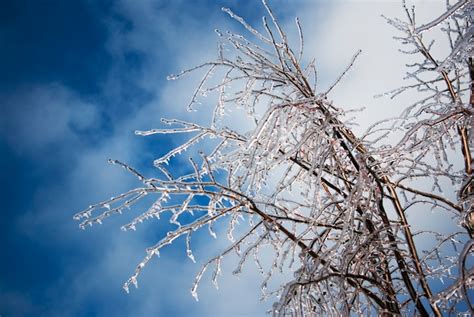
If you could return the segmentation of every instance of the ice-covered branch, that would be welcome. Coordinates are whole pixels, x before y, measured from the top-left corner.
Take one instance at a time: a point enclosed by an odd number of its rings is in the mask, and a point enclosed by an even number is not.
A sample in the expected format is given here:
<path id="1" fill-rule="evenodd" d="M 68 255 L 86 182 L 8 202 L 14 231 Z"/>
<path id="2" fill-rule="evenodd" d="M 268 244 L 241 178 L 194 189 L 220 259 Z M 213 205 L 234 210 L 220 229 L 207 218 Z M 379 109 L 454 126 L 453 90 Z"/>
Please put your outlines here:
<path id="1" fill-rule="evenodd" d="M 122 162 L 112 161 L 133 175 L 143 185 L 92 206 L 75 215 L 82 228 L 98 223 L 147 197 L 155 197 L 154 203 L 121 229 L 134 231 L 141 222 L 167 214 L 174 228 L 148 249 L 124 288 L 135 285 L 142 270 L 162 249 L 180 238 L 185 239 L 186 255 L 195 262 L 191 241 L 192 235 L 206 227 L 211 237 L 217 237 L 213 226 L 226 226 L 228 246 L 202 266 L 192 287 L 191 293 L 197 300 L 197 287 L 208 267 L 214 267 L 212 282 L 217 286 L 222 263 L 232 251 L 240 258 L 234 273 L 240 273 L 245 263 L 252 258 L 263 277 L 262 292 L 267 297 L 267 287 L 275 272 L 293 271 L 294 278 L 271 294 L 279 297 L 272 312 L 278 316 L 362 315 L 372 314 L 442 316 L 440 297 L 432 291 L 433 279 L 446 277 L 456 261 L 452 255 L 464 241 L 450 234 L 436 234 L 432 249 L 418 245 L 408 214 L 421 205 L 448 212 L 466 227 L 466 216 L 472 215 L 472 168 L 457 170 L 452 157 L 461 146 L 466 165 L 471 166 L 473 108 L 464 101 L 468 84 L 466 65 L 457 62 L 461 55 L 456 54 L 456 63 L 445 63 L 435 58 L 419 33 L 427 31 L 446 19 L 455 19 L 460 31 L 456 42 L 472 47 L 472 40 L 464 41 L 472 23 L 466 15 L 466 5 L 458 3 L 439 18 L 417 29 L 413 12 L 407 11 L 408 22 L 394 19 L 389 22 L 405 33 L 403 40 L 413 54 L 419 54 L 422 61 L 413 64 L 407 79 L 416 81 L 390 92 L 391 97 L 411 89 L 429 93 L 408 106 L 399 117 L 372 125 L 362 137 L 357 137 L 350 129 L 349 111 L 335 105 L 327 96 L 329 92 L 337 93 L 337 85 L 353 64 L 359 53 L 326 92 L 317 91 L 314 61 L 304 65 L 304 45 L 300 22 L 296 22 L 300 41 L 297 55 L 293 53 L 287 36 L 267 2 L 262 3 L 269 17 L 262 20 L 262 33 L 228 8 L 222 10 L 243 26 L 253 40 L 239 34 L 216 31 L 221 40 L 216 59 L 168 77 L 173 80 L 192 72 L 204 72 L 189 102 L 189 110 L 199 111 L 199 100 L 211 93 L 217 93 L 217 102 L 208 126 L 176 119 L 162 119 L 165 128 L 136 131 L 137 135 L 153 137 L 158 134 L 182 134 L 189 139 L 154 162 L 160 176 L 148 177 Z M 453 286 L 465 293 L 472 287 L 471 272 L 463 266 Z M 186 151 L 190 157 L 187 169 L 180 163 L 182 173 L 176 176 L 173 167 Z M 401 133 L 398 144 L 380 145 L 393 131 Z M 229 115 L 243 109 L 248 121 L 229 120 Z M 442 190 L 454 187 L 461 188 L 458 202 Z M 267 246 L 273 253 L 268 261 L 259 260 Z M 460 262 L 464 263 L 470 252 L 461 252 Z M 450 291 L 442 299 L 452 300 Z M 215 75 L 223 76 L 216 82 Z"/>

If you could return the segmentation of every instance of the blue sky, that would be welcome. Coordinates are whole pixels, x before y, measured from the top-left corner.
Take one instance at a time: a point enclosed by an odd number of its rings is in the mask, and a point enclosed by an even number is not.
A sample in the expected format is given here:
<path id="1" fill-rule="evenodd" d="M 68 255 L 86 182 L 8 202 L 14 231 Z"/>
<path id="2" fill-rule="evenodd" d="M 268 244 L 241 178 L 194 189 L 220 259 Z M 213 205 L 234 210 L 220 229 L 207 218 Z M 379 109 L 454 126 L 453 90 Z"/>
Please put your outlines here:
<path id="1" fill-rule="evenodd" d="M 0 3 L 0 144 L 2 172 L 2 211 L 0 223 L 2 256 L 0 262 L 0 316 L 262 316 L 272 303 L 260 303 L 257 276 L 251 269 L 239 279 L 225 273 L 220 291 L 214 290 L 208 280 L 203 281 L 201 300 L 196 303 L 188 292 L 199 266 L 188 260 L 179 245 L 172 247 L 146 269 L 141 277 L 140 287 L 127 296 L 121 287 L 143 255 L 144 248 L 154 243 L 169 228 L 165 223 L 151 222 L 136 232 L 122 232 L 119 228 L 127 219 L 118 217 L 82 232 L 72 218 L 73 214 L 93 203 L 134 186 L 134 179 L 122 171 L 106 164 L 108 157 L 125 161 L 147 173 L 153 173 L 152 160 L 180 141 L 172 138 L 141 138 L 133 135 L 134 130 L 158 127 L 160 117 L 177 117 L 200 121 L 208 118 L 206 113 L 186 114 L 185 107 L 197 83 L 194 75 L 180 82 L 166 82 L 166 75 L 214 58 L 216 45 L 215 28 L 239 28 L 220 11 L 221 6 L 228 6 L 253 23 L 259 22 L 264 10 L 258 1 L 59 1 L 7 0 Z M 361 48 L 368 52 L 354 71 L 355 75 L 342 84 L 336 100 L 354 107 L 365 105 L 381 115 L 380 103 L 372 100 L 374 94 L 396 87 L 403 74 L 401 67 L 405 61 L 392 58 L 392 65 L 386 66 L 386 58 L 396 53 L 396 43 L 392 43 L 390 29 L 379 17 L 380 13 L 399 14 L 398 3 L 354 4 L 346 7 L 329 5 L 326 1 L 271 1 L 284 25 L 290 25 L 297 14 L 301 17 L 307 38 L 308 58 L 317 55 L 321 62 L 322 85 L 336 77 L 356 50 Z M 218 251 L 223 242 L 203 240 L 196 243 L 199 264 Z M 385 81 L 375 80 L 384 73 L 378 65 L 393 70 L 394 75 Z M 363 83 L 372 90 L 354 100 L 354 91 L 360 91 Z M 373 32 L 372 37 L 386 44 L 374 44 L 364 27 Z M 367 22 L 363 25 L 357 25 L 362 16 Z M 388 112 L 398 113 L 399 109 L 390 108 Z"/>

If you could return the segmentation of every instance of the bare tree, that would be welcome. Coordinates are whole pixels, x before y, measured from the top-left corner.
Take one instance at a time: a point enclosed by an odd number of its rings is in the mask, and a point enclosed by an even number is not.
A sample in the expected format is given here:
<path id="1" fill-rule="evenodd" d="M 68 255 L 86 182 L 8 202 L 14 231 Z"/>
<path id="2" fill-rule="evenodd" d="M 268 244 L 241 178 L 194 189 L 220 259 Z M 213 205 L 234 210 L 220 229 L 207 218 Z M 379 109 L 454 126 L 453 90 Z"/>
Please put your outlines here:
<path id="1" fill-rule="evenodd" d="M 462 0 L 453 5 L 448 4 L 445 13 L 422 26 L 416 24 L 414 10 L 406 9 L 406 20 L 388 19 L 404 35 L 399 38 L 406 53 L 418 55 L 419 61 L 409 66 L 408 78 L 412 83 L 388 93 L 392 98 L 410 89 L 418 91 L 423 98 L 406 107 L 400 117 L 377 123 L 360 136 L 354 136 L 346 111 L 329 100 L 328 93 L 334 89 L 355 61 L 360 52 L 356 53 L 346 69 L 328 90 L 319 91 L 315 62 L 303 63 L 304 36 L 297 18 L 299 49 L 292 50 L 287 37 L 267 3 L 263 1 L 268 17 L 263 18 L 263 32 L 258 31 L 229 9 L 222 10 L 244 26 L 255 42 L 240 34 L 216 32 L 222 38 L 217 59 L 169 77 L 174 80 L 193 71 L 206 70 L 187 108 L 192 109 L 201 96 L 217 91 L 218 97 L 210 127 L 179 120 L 162 120 L 169 128 L 135 132 L 139 135 L 178 133 L 190 134 L 189 140 L 153 162 L 162 177 L 150 179 L 124 163 L 113 160 L 138 178 L 144 185 L 94 205 L 75 215 L 83 229 L 121 211 L 152 194 L 157 198 L 149 209 L 124 226 L 124 230 L 133 229 L 144 220 L 169 212 L 176 229 L 167 233 L 161 241 L 146 249 L 146 255 L 124 286 L 127 293 L 131 284 L 137 286 L 137 279 L 142 269 L 164 247 L 182 236 L 186 239 L 187 255 L 194 261 L 190 240 L 194 232 L 206 226 L 213 236 L 213 223 L 228 224 L 228 247 L 206 263 L 198 273 L 191 292 L 197 300 L 197 286 L 208 267 L 214 268 L 212 280 L 216 284 L 223 258 L 234 252 L 241 258 L 233 274 L 238 274 L 249 257 L 256 262 L 263 274 L 262 291 L 274 273 L 290 266 L 295 278 L 274 292 L 279 300 L 273 307 L 274 316 L 367 315 L 416 315 L 425 316 L 474 310 L 468 292 L 474 285 L 474 268 L 468 268 L 469 257 L 474 248 L 474 188 L 471 150 L 474 146 L 474 123 L 473 2 Z M 434 231 L 415 232 L 406 215 L 418 208 L 433 208 L 446 211 L 459 226 L 459 230 L 446 234 Z M 190 174 L 176 175 L 166 165 L 171 159 L 206 138 L 218 140 L 210 151 L 190 160 Z M 425 43 L 424 35 L 437 28 L 445 33 L 451 46 L 449 57 L 438 58 L 431 53 L 432 43 Z M 237 107 L 247 112 L 249 129 L 244 133 L 227 126 L 223 116 Z M 273 249 L 272 265 L 264 270 L 259 263 L 260 250 L 266 247 Z M 433 246 L 425 249 L 416 243 L 426 235 Z M 433 289 L 440 279 L 448 286 L 440 292 Z M 464 163 L 461 168 L 454 163 L 461 155 Z M 219 81 L 210 78 L 216 73 L 223 74 Z M 191 221 L 182 219 L 184 214 L 192 214 Z M 396 144 L 386 143 L 398 136 Z"/>

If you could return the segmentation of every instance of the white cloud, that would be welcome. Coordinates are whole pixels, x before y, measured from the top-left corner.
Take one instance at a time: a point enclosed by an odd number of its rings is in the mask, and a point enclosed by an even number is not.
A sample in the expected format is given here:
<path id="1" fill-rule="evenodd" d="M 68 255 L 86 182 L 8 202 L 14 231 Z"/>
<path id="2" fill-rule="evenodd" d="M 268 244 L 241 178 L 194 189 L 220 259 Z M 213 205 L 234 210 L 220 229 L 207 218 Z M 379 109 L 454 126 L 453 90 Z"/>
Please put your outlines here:
<path id="1" fill-rule="evenodd" d="M 48 147 L 68 139 L 75 144 L 79 141 L 79 133 L 90 129 L 94 129 L 94 125 L 98 123 L 98 114 L 97 109 L 94 105 L 83 100 L 69 89 L 59 84 L 51 84 L 22 87 L 12 95 L 2 96 L 6 113 L 0 119 L 0 127 L 2 135 L 16 152 L 30 154 L 47 149 Z"/>

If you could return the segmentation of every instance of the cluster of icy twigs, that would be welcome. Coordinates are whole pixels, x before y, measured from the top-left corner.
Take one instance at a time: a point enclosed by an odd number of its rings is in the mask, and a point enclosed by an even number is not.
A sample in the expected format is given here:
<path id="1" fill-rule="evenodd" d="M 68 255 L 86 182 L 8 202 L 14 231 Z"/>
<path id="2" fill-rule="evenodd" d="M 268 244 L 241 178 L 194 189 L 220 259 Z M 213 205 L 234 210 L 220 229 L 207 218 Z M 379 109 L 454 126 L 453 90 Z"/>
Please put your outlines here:
<path id="1" fill-rule="evenodd" d="M 147 219 L 170 213 L 170 222 L 177 226 L 160 241 L 146 250 L 146 255 L 124 287 L 127 291 L 131 283 L 137 286 L 137 278 L 144 266 L 167 245 L 183 235 L 186 240 L 187 256 L 194 261 L 189 239 L 195 232 L 205 226 L 215 238 L 213 225 L 227 223 L 230 245 L 202 267 L 191 290 L 197 300 L 197 286 L 207 268 L 214 266 L 213 281 L 216 287 L 223 257 L 234 251 L 241 258 L 234 273 L 238 274 L 247 260 L 251 257 L 263 275 L 262 290 L 266 296 L 274 294 L 280 299 L 273 307 L 273 314 L 278 316 L 363 315 L 379 314 L 396 315 L 412 313 L 425 316 L 465 309 L 473 310 L 468 292 L 474 285 L 474 270 L 469 268 L 469 259 L 474 247 L 472 240 L 474 227 L 472 170 L 473 126 L 472 83 L 474 72 L 472 60 L 473 45 L 472 2 L 463 1 L 447 6 L 447 12 L 422 27 L 416 27 L 414 11 L 406 10 L 408 22 L 395 19 L 388 21 L 405 34 L 398 39 L 409 48 L 406 53 L 420 55 L 421 61 L 409 66 L 408 78 L 412 83 L 388 93 L 393 97 L 408 90 L 418 90 L 423 97 L 407 107 L 400 117 L 372 125 L 359 139 L 349 129 L 351 122 L 345 120 L 347 112 L 333 105 L 328 96 L 357 58 L 358 52 L 340 77 L 325 92 L 318 92 L 316 65 L 312 61 L 303 66 L 304 39 L 298 18 L 296 22 L 300 44 L 296 53 L 290 48 L 287 37 L 267 3 L 262 1 L 270 19 L 264 18 L 261 32 L 227 8 L 223 10 L 242 24 L 259 45 L 239 34 L 216 32 L 222 39 L 216 60 L 169 77 L 174 80 L 192 71 L 206 70 L 188 106 L 191 110 L 201 96 L 217 91 L 218 99 L 209 127 L 179 120 L 161 120 L 170 128 L 136 132 L 140 135 L 189 133 L 189 140 L 154 162 L 162 178 L 148 178 L 124 163 L 111 160 L 137 177 L 144 185 L 86 209 L 75 216 L 83 229 L 131 206 L 146 196 L 153 195 L 157 198 L 150 208 L 122 228 L 128 231 Z M 449 213 L 462 229 L 446 234 L 431 231 L 415 232 L 406 215 L 420 205 Z M 168 162 L 176 156 L 208 138 L 218 140 L 209 152 L 190 159 L 189 175 L 174 176 Z M 432 44 L 426 45 L 422 34 L 439 27 L 448 37 L 452 53 L 442 61 L 431 54 Z M 244 133 L 226 126 L 225 117 L 234 109 L 241 109 L 248 115 L 250 129 Z M 267 293 L 267 283 L 275 273 L 289 269 L 294 272 L 294 279 L 273 292 Z M 403 131 L 399 144 L 388 146 L 383 144 L 392 131 Z M 262 248 L 269 248 L 274 251 L 270 266 L 260 262 Z M 430 237 L 432 248 L 420 248 L 415 241 L 417 235 Z M 440 280 L 450 285 L 440 293 L 433 291 L 433 284 Z M 462 149 L 464 168 L 452 164 Z M 218 82 L 212 77 L 217 71 L 223 74 Z M 457 200 L 452 200 L 453 187 L 458 194 Z"/>

